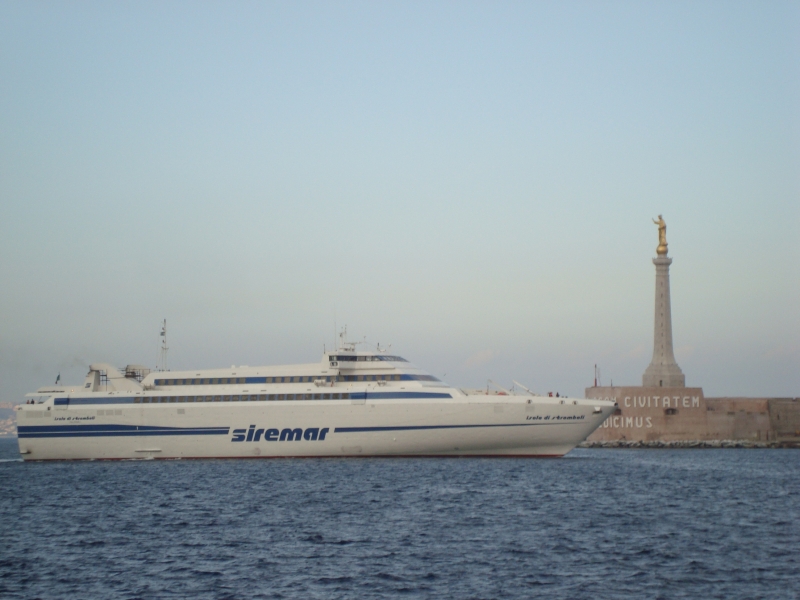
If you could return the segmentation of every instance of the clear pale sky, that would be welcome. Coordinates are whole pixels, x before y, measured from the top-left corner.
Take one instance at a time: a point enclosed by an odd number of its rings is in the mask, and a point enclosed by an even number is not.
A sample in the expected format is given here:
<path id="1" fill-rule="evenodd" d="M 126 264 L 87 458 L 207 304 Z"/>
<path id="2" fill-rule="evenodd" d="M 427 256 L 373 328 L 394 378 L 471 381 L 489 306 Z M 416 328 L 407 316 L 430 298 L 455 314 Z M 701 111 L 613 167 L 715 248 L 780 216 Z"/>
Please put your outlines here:
<path id="1" fill-rule="evenodd" d="M 800 396 L 800 4 L 796 2 L 403 2 L 1 2 L 0 7 L 0 401 L 16 401 L 43 384 L 81 382 L 90 362 L 157 364 L 161 319 L 168 319 L 171 369 L 319 361 L 337 326 L 347 325 L 352 338 L 384 345 L 454 385 L 484 387 L 488 378 L 508 386 L 513 378 L 535 390 L 582 396 L 598 363 L 604 384 L 638 385 L 652 355 L 656 228 L 651 219 L 662 213 L 668 225 L 675 353 L 689 386 L 702 386 L 706 395 Z"/>

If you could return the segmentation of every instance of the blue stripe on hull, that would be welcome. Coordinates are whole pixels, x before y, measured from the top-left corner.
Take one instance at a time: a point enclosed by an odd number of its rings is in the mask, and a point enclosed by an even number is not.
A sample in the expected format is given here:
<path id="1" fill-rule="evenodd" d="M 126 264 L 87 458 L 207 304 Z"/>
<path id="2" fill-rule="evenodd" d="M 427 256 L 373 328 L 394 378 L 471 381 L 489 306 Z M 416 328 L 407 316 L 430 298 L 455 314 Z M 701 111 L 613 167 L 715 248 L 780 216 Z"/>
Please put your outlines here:
<path id="1" fill-rule="evenodd" d="M 508 427 L 524 427 L 546 425 L 557 425 L 566 423 L 550 422 L 548 423 L 525 423 L 503 424 L 475 424 L 451 425 L 389 426 L 363 427 L 338 427 L 334 429 L 335 433 L 374 432 L 391 431 L 403 431 L 426 430 L 449 429 L 485 428 Z"/>
<path id="2" fill-rule="evenodd" d="M 191 428 L 169 427 L 124 425 L 106 425 L 89 424 L 83 425 L 31 426 L 18 426 L 18 438 L 88 437 L 133 436 L 182 435 L 228 435 L 230 427 L 209 427 Z"/>
<path id="3" fill-rule="evenodd" d="M 229 429 L 217 431 L 162 431 L 118 432 L 58 432 L 27 434 L 19 433 L 18 438 L 77 438 L 100 437 L 143 437 L 156 436 L 205 435 L 228 435 Z"/>
<path id="4" fill-rule="evenodd" d="M 366 399 L 370 400 L 377 399 L 409 399 L 452 398 L 451 393 L 431 392 L 396 392 L 392 391 L 384 392 L 378 392 L 369 391 L 361 393 L 362 397 L 366 393 Z M 353 397 L 353 393 L 351 393 L 351 398 Z"/>
<path id="5" fill-rule="evenodd" d="M 18 438 L 92 437 L 133 436 L 211 435 L 227 435 L 231 432 L 229 427 L 206 427 L 190 428 L 124 425 L 73 424 L 69 425 L 45 426 L 18 426 Z M 567 424 L 574 421 L 565 421 L 561 422 L 486 424 L 436 425 L 386 426 L 356 427 L 334 427 L 334 433 L 364 433 L 398 431 L 417 431 L 462 429 L 513 427 L 526 427 Z"/>

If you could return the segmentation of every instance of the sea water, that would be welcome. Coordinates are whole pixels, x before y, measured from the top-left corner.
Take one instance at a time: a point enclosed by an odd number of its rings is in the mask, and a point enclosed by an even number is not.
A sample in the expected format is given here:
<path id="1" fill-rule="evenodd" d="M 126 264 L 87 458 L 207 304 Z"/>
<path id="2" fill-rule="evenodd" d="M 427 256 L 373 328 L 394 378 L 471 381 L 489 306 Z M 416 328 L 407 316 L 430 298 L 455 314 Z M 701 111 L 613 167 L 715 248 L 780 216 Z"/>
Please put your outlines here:
<path id="1" fill-rule="evenodd" d="M 243 598 L 611 598 L 797 598 L 800 593 L 800 450 L 722 450 L 577 449 L 562 459 L 298 459 L 21 463 L 13 438 L 0 441 L 0 598 Z"/>

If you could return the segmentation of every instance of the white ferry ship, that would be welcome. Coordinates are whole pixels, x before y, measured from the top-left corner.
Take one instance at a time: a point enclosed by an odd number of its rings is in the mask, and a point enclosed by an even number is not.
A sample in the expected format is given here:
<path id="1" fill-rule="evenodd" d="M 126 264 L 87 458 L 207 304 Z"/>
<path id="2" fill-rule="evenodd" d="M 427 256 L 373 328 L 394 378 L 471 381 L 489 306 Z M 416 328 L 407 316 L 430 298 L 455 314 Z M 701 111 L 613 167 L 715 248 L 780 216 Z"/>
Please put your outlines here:
<path id="1" fill-rule="evenodd" d="M 530 392 L 516 393 L 501 390 L 453 388 L 400 357 L 377 351 L 359 351 L 351 344 L 343 344 L 335 352 L 324 352 L 321 362 L 308 364 L 207 370 L 153 372 L 136 364 L 121 370 L 107 364 L 92 364 L 82 386 L 47 386 L 28 396 L 28 403 L 17 406 L 18 446 L 24 460 L 101 459 L 135 459 L 393 456 L 497 456 L 562 457 L 595 430 L 616 409 L 614 402 L 542 396 Z"/>

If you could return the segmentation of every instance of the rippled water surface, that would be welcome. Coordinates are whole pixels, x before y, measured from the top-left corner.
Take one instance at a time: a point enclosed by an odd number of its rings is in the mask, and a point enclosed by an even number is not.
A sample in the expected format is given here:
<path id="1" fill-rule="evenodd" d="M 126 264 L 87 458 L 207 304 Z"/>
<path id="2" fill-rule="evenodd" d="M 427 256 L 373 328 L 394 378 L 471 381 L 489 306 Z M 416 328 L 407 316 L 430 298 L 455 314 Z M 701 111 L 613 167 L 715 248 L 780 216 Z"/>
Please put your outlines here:
<path id="1" fill-rule="evenodd" d="M 16 461 L 16 440 L 2 439 L 0 443 L 0 598 L 430 598 L 793 598 L 800 596 L 800 450 L 576 450 L 563 459 L 313 459 L 27 463 Z"/>

